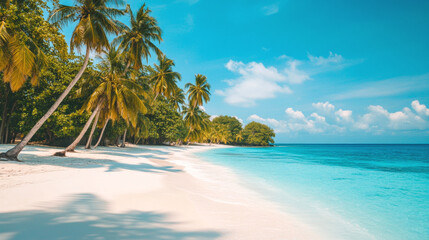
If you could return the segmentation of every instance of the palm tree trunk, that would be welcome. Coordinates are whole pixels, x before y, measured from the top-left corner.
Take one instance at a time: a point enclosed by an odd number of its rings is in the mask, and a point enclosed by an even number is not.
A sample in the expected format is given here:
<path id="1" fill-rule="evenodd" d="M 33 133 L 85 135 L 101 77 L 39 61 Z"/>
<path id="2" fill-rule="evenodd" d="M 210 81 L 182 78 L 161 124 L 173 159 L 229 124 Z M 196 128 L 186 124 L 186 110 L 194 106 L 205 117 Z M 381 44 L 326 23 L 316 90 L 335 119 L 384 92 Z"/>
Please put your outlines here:
<path id="1" fill-rule="evenodd" d="M 65 150 L 65 152 L 73 152 L 78 144 L 81 140 L 85 134 L 92 122 L 95 116 L 98 112 L 100 108 L 101 104 L 99 103 L 96 108 L 92 113 L 90 117 L 84 126 L 84 127 L 78 136 L 73 143 L 68 146 Z"/>
<path id="2" fill-rule="evenodd" d="M 94 147 L 94 149 L 97 148 L 101 141 L 104 133 L 105 129 L 106 128 L 109 121 L 109 119 L 107 119 L 103 127 L 97 142 Z"/>
<path id="3" fill-rule="evenodd" d="M 88 140 L 86 144 L 85 149 L 91 149 L 91 144 L 93 135 L 97 125 L 99 116 L 101 111 L 99 110 L 96 115 L 93 124 Z"/>
<path id="4" fill-rule="evenodd" d="M 7 109 L 7 105 L 9 89 L 6 86 L 5 100 L 3 110 L 2 117 L 2 121 L 0 127 L 0 144 L 3 144 L 4 142 L 3 140 L 5 124 L 6 123 Z"/>
<path id="5" fill-rule="evenodd" d="M 57 100 L 45 114 L 33 127 L 20 143 L 5 153 L 0 154 L 0 159 L 3 158 L 9 160 L 13 160 L 17 161 L 19 154 L 28 143 L 34 135 L 40 128 L 44 123 L 53 113 L 58 107 L 81 77 L 85 70 L 88 64 L 90 52 L 90 48 L 87 46 L 85 58 L 83 65 L 75 77 L 70 83 L 64 92 L 60 96 Z"/>
<path id="6" fill-rule="evenodd" d="M 8 141 L 9 135 L 9 120 L 11 119 L 8 119 L 8 124 L 7 122 L 6 127 L 5 134 L 4 143 L 7 144 L 10 142 Z"/>
<path id="7" fill-rule="evenodd" d="M 124 148 L 125 146 L 126 137 L 127 129 L 125 129 L 123 136 L 123 138 L 122 143 L 120 147 Z"/>
<path id="8" fill-rule="evenodd" d="M 5 134 L 4 143 L 10 143 L 9 138 L 9 129 L 11 118 L 12 117 L 10 113 L 8 117 L 7 116 L 6 129 Z M 16 106 L 16 102 L 17 104 L 16 100 L 13 104 L 13 105 L 10 112 L 12 113 L 14 110 Z"/>

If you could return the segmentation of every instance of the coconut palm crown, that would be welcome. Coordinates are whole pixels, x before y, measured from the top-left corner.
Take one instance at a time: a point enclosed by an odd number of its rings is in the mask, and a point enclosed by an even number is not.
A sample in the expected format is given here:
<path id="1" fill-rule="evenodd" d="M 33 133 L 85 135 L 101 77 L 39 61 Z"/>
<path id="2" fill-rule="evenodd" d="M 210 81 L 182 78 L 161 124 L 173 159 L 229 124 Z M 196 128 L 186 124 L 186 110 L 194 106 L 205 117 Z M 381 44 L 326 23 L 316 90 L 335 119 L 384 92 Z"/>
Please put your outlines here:
<path id="1" fill-rule="evenodd" d="M 160 94 L 168 98 L 172 95 L 174 90 L 178 88 L 176 84 L 177 80 L 181 80 L 181 75 L 177 72 L 173 72 L 173 66 L 175 66 L 174 61 L 169 59 L 164 55 L 159 59 L 159 65 L 154 63 L 154 68 L 149 69 L 151 73 L 150 77 L 150 81 L 153 86 L 153 90 L 155 95 L 155 100 Z"/>
<path id="2" fill-rule="evenodd" d="M 106 34 L 118 34 L 122 28 L 124 26 L 113 18 L 125 14 L 125 11 L 109 7 L 107 6 L 110 4 L 122 5 L 124 1 L 116 0 L 76 0 L 76 6 L 69 6 L 60 4 L 50 13 L 49 20 L 57 24 L 61 27 L 73 22 L 77 22 L 77 24 L 73 31 L 70 43 L 70 47 L 72 52 L 75 48 L 79 50 L 83 46 L 100 53 L 105 49 L 108 49 L 110 45 Z"/>
<path id="3" fill-rule="evenodd" d="M 124 52 L 128 53 L 128 65 L 132 65 L 134 69 L 140 69 L 143 65 L 142 61 L 143 57 L 147 61 L 152 49 L 160 58 L 162 56 L 162 52 L 155 44 L 156 42 L 160 43 L 162 40 L 162 32 L 155 18 L 150 16 L 151 10 L 143 4 L 135 17 L 129 5 L 127 5 L 127 11 L 130 16 L 130 21 L 131 27 L 125 26 L 124 27 L 121 33 L 114 41 L 114 43 L 119 43 L 119 48 Z"/>
<path id="4" fill-rule="evenodd" d="M 210 99 L 210 85 L 207 81 L 207 80 L 206 76 L 199 74 L 198 73 L 195 77 L 196 84 L 188 83 L 184 86 L 187 90 L 189 103 L 194 107 L 203 105 L 203 100 L 206 104 Z"/>

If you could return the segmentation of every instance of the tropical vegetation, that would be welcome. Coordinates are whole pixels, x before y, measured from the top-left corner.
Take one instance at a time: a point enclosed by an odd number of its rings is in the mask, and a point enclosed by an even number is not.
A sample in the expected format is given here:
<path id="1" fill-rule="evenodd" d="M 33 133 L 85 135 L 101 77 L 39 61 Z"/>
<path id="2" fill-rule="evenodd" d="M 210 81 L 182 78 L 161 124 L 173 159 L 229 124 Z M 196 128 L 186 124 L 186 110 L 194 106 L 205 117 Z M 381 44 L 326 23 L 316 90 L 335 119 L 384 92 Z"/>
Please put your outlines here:
<path id="1" fill-rule="evenodd" d="M 194 81 L 184 84 L 184 89 L 180 88 L 181 74 L 175 70 L 175 63 L 161 51 L 162 31 L 149 8 L 144 4 L 134 13 L 130 6 L 116 0 L 76 0 L 72 6 L 62 5 L 57 1 L 48 4 L 45 0 L 0 0 L 0 144 L 17 143 L 9 151 L 0 154 L 1 159 L 18 160 L 18 155 L 29 142 L 66 147 L 56 155 L 65 156 L 67 151 L 74 151 L 81 142 L 89 150 L 102 145 L 113 145 L 125 147 L 127 141 L 136 144 L 162 144 L 217 143 L 243 145 L 268 145 L 273 143 L 274 132 L 267 125 L 251 123 L 244 127 L 237 118 L 226 116 L 212 117 L 205 112 L 203 105 L 210 101 L 210 85 L 206 76 L 196 73 Z M 73 32 L 68 46 L 60 28 L 73 25 Z M 129 18 L 129 25 L 120 22 L 117 17 L 125 15 Z M 154 64 L 148 64 L 148 59 L 156 60 Z"/>

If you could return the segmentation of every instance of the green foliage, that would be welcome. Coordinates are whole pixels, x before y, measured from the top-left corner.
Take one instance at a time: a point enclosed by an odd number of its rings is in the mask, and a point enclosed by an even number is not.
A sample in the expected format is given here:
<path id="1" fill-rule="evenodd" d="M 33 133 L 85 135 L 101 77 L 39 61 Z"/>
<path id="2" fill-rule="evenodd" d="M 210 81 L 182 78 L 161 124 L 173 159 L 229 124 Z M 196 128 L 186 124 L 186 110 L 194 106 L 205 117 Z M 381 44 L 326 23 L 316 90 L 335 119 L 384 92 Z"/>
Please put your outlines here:
<path id="1" fill-rule="evenodd" d="M 228 142 L 231 138 L 231 133 L 228 128 L 228 125 L 219 123 L 213 123 L 212 126 L 210 133 L 210 140 L 215 143 L 222 143 L 227 144 Z"/>
<path id="2" fill-rule="evenodd" d="M 189 106 L 183 108 L 183 114 L 185 115 L 184 118 L 186 126 L 188 129 L 188 134 L 187 139 L 188 141 L 203 142 L 207 131 L 209 131 L 210 127 L 210 122 L 209 118 L 210 116 L 200 109 L 199 106 Z"/>
<path id="3" fill-rule="evenodd" d="M 49 20 L 56 24 L 57 26 L 62 27 L 71 22 L 77 22 L 77 24 L 73 31 L 70 46 L 72 52 L 75 48 L 79 49 L 84 46 L 97 52 L 100 53 L 104 50 L 109 48 L 110 44 L 107 37 L 108 34 L 117 34 L 122 30 L 119 22 L 114 18 L 125 14 L 125 11 L 109 7 L 109 5 L 116 5 L 123 1 L 109 0 L 103 0 L 101 1 L 76 1 L 75 5 L 71 6 L 56 4 L 56 7 L 50 13 Z"/>
<path id="4" fill-rule="evenodd" d="M 235 144 L 237 143 L 236 138 L 237 134 L 242 130 L 242 125 L 238 119 L 234 117 L 228 116 L 219 116 L 215 118 L 212 121 L 214 125 L 220 125 L 225 126 L 228 132 L 227 141 L 229 143 Z"/>
<path id="5" fill-rule="evenodd" d="M 173 60 L 169 59 L 164 55 L 159 59 L 159 64 L 154 64 L 154 68 L 151 67 L 147 69 L 150 71 L 150 81 L 156 99 L 160 95 L 161 95 L 167 98 L 171 98 L 170 97 L 178 87 L 176 82 L 181 80 L 181 76 L 178 72 L 174 72 L 172 68 L 176 65 Z"/>
<path id="6" fill-rule="evenodd" d="M 186 83 L 185 88 L 189 90 L 187 91 L 188 95 L 188 99 L 191 107 L 202 106 L 204 101 L 206 103 L 211 100 L 210 99 L 210 90 L 211 86 L 210 85 L 207 81 L 207 79 L 204 75 L 198 74 L 195 77 L 195 85 L 191 83 Z"/>
<path id="7" fill-rule="evenodd" d="M 275 137 L 275 134 L 273 130 L 269 127 L 267 125 L 255 122 L 250 122 L 252 123 L 247 124 L 244 129 L 242 134 L 243 134 L 244 145 L 259 146 L 267 146 L 270 144 L 274 143 L 273 137 Z"/>
<path id="8" fill-rule="evenodd" d="M 48 54 L 47 59 L 48 63 L 46 68 L 41 71 L 39 85 L 34 87 L 28 83 L 24 84 L 20 91 L 15 93 L 9 92 L 7 102 L 7 110 L 11 111 L 10 118 L 8 125 L 10 134 L 9 137 L 15 134 L 26 134 L 31 128 L 44 114 L 51 106 L 66 87 L 78 71 L 82 63 L 83 58 L 73 58 L 61 59 L 56 56 Z M 81 114 L 80 109 L 84 102 L 84 100 L 88 95 L 79 97 L 73 93 L 70 97 L 66 99 L 48 120 L 44 124 L 33 138 L 34 141 L 42 141 L 47 144 L 63 145 L 72 138 L 77 135 L 87 118 L 87 114 Z M 0 102 L 4 103 L 6 99 L 2 98 Z M 5 107 L 2 103 L 0 109 Z"/>
<path id="9" fill-rule="evenodd" d="M 2 80 L 10 85 L 11 90 L 15 92 L 23 86 L 27 79 L 31 79 L 32 86 L 37 84 L 39 75 L 43 68 L 48 64 L 46 54 L 54 54 L 60 57 L 67 57 L 67 46 L 63 36 L 55 26 L 44 20 L 43 15 L 44 11 L 50 10 L 44 0 L 12 0 L 1 2 L 0 15 L 0 72 L 3 72 Z"/>
<path id="10" fill-rule="evenodd" d="M 162 53 L 154 43 L 155 42 L 161 43 L 162 39 L 162 32 L 158 24 L 156 19 L 150 16 L 151 10 L 143 4 L 135 17 L 129 5 L 127 5 L 127 11 L 130 16 L 130 23 L 131 27 L 123 26 L 122 34 L 114 40 L 114 43 L 119 43 L 119 48 L 128 55 L 128 63 L 136 70 L 143 68 L 142 58 L 148 59 L 151 50 L 155 51 L 158 57 L 162 57 Z"/>
<path id="11" fill-rule="evenodd" d="M 3 137 L 8 136 L 7 141 L 25 135 L 53 104 L 76 75 L 84 61 L 84 57 L 76 57 L 67 53 L 67 45 L 58 28 L 72 22 L 76 23 L 72 35 L 70 50 L 84 46 L 97 52 L 105 52 L 104 57 L 96 67 L 89 64 L 82 77 L 83 78 L 34 136 L 33 140 L 55 145 L 68 145 L 79 133 L 93 110 L 101 102 L 100 120 L 96 127 L 102 128 L 107 120 L 108 122 L 104 135 L 105 143 L 117 144 L 125 131 L 129 134 L 128 139 L 149 144 L 178 143 L 185 141 L 266 146 L 273 142 L 274 133 L 268 126 L 252 122 L 243 129 L 242 124 L 236 118 L 228 116 L 220 116 L 211 121 L 209 115 L 202 110 L 201 106 L 210 100 L 210 85 L 204 75 L 199 74 L 195 75 L 195 83 L 186 83 L 187 94 L 176 85 L 181 79 L 180 73 L 174 71 L 174 61 L 166 57 L 155 44 L 162 41 L 161 31 L 155 18 L 150 16 L 150 11 L 144 4 L 135 15 L 128 5 L 126 11 L 108 7 L 123 2 L 114 0 L 92 1 L 78 1 L 72 6 L 60 5 L 58 0 L 53 1 L 54 10 L 50 10 L 45 0 L 11 0 L 0 2 L 0 84 L 0 144 Z M 142 60 L 147 59 L 151 51 L 157 54 L 160 63 L 151 66 L 144 66 Z M 125 26 L 114 18 L 126 13 L 130 16 L 130 26 Z M 119 35 L 111 46 L 107 37 L 110 33 Z M 42 18 L 45 12 L 51 12 L 49 19 L 53 24 Z M 97 130 L 95 136 L 101 131 Z"/>
<path id="12" fill-rule="evenodd" d="M 153 108 L 153 112 L 147 115 L 146 115 L 150 122 L 149 127 L 149 137 L 146 139 L 148 143 L 155 144 L 161 144 L 165 142 L 174 142 L 182 140 L 186 137 L 186 128 L 181 116 L 174 108 L 173 104 L 172 104 L 161 98 L 155 102 Z"/>

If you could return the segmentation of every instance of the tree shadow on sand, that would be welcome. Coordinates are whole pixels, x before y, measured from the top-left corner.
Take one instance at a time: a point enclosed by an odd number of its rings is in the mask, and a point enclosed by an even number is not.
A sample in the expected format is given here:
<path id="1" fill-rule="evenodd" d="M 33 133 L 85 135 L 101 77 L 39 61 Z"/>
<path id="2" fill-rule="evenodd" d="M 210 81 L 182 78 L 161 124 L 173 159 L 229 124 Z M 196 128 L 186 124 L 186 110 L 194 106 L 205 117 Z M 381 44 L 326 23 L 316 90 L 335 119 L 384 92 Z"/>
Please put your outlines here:
<path id="1" fill-rule="evenodd" d="M 125 170 L 144 172 L 156 173 L 169 172 L 181 172 L 182 170 L 175 168 L 171 166 L 157 166 L 152 164 L 144 163 L 133 164 L 123 163 L 115 161 L 108 159 L 100 159 L 80 158 L 66 157 L 68 158 L 50 156 L 42 161 L 32 160 L 28 160 L 21 163 L 15 163 L 18 164 L 41 165 L 49 165 L 66 167 L 71 168 L 79 168 L 83 169 L 94 168 L 105 168 L 107 172 L 111 172 Z"/>
<path id="2" fill-rule="evenodd" d="M 91 194 L 78 194 L 68 198 L 66 203 L 55 209 L 49 208 L 49 212 L 40 210 L 0 213 L 0 238 L 4 237 L 15 240 L 22 239 L 33 239 L 31 240 L 44 239 L 122 239 L 127 240 L 136 239 L 167 240 L 216 239 L 223 234 L 213 231 L 178 231 L 174 229 L 177 222 L 170 221 L 168 214 L 153 212 L 132 211 L 123 213 L 109 213 L 107 210 L 107 203 Z"/>
<path id="3" fill-rule="evenodd" d="M 58 157 L 50 155 L 49 156 L 37 157 L 32 153 L 24 152 L 21 155 L 23 162 L 15 162 L 15 164 L 30 165 L 48 165 L 82 169 L 101 168 L 105 168 L 107 172 L 112 172 L 124 170 L 155 173 L 170 172 L 180 172 L 183 171 L 171 166 L 158 166 L 157 164 L 147 163 L 142 163 L 140 159 L 146 159 L 148 160 L 153 159 L 160 160 L 165 158 L 153 156 L 150 150 L 140 156 L 138 156 L 124 152 L 116 153 L 113 148 L 112 150 L 106 148 L 101 151 L 93 152 L 83 149 L 79 149 L 76 151 L 83 153 L 88 152 L 88 154 L 82 155 L 79 157 L 75 157 L 71 154 L 66 157 Z M 131 161 L 126 162 L 116 161 L 114 156 L 128 157 Z M 30 150 L 43 151 L 50 148 L 38 147 L 34 147 Z M 96 154 L 105 154 L 107 158 L 99 159 Z"/>

